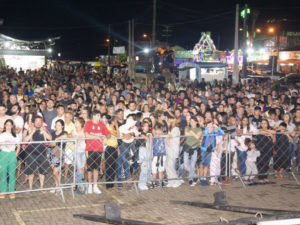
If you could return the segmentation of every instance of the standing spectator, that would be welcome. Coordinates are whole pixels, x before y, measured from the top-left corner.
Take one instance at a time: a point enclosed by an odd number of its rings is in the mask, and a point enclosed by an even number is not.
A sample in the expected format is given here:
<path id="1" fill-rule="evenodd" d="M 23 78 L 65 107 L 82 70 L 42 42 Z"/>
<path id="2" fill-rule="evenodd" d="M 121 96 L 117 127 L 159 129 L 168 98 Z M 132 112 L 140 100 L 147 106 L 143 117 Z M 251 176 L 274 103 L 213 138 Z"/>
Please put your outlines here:
<path id="1" fill-rule="evenodd" d="M 247 181 L 252 183 L 255 176 L 258 172 L 256 164 L 257 159 L 260 155 L 260 151 L 256 150 L 256 147 L 254 141 L 251 141 L 251 139 L 246 139 L 246 145 L 249 146 L 249 150 L 247 151 L 246 168 L 246 175 L 248 176 L 244 178 L 247 180 Z"/>
<path id="2" fill-rule="evenodd" d="M 134 144 L 134 136 L 138 136 L 139 134 L 137 129 L 135 125 L 136 125 L 136 121 L 135 121 L 130 117 L 125 121 L 127 122 L 123 125 L 119 127 L 120 136 L 122 140 L 121 144 L 119 145 L 120 153 L 118 157 L 117 166 L 117 173 L 118 181 L 122 181 L 122 169 L 124 170 L 125 180 L 126 180 L 133 179 L 129 177 L 130 175 L 130 169 L 129 160 L 132 164 L 133 163 L 132 158 L 136 153 L 136 148 Z M 122 185 L 120 182 L 118 185 L 120 188 Z"/>
<path id="3" fill-rule="evenodd" d="M 45 111 L 43 112 L 43 116 L 48 127 L 51 128 L 52 123 L 53 119 L 57 117 L 57 111 L 54 107 L 54 101 L 51 99 L 50 98 L 47 102 L 47 106 Z"/>
<path id="4" fill-rule="evenodd" d="M 41 143 L 33 143 L 35 142 L 48 141 L 53 140 L 51 136 L 43 125 L 43 120 L 41 116 L 36 116 L 32 127 L 29 127 L 27 134 L 24 138 L 24 142 L 34 142 L 29 144 L 26 155 L 27 155 L 26 160 L 26 165 L 25 174 L 29 176 L 29 189 L 32 190 L 33 186 L 34 173 L 37 168 L 39 169 L 39 174 L 40 188 L 43 189 L 44 187 L 44 182 L 45 176 L 49 167 L 49 164 L 47 158 L 46 152 L 46 148 L 45 144 Z"/>
<path id="5" fill-rule="evenodd" d="M 119 129 L 118 124 L 116 120 L 112 118 L 109 118 L 108 123 L 109 121 L 108 129 L 111 135 L 111 138 L 107 140 L 105 152 L 105 172 L 106 182 L 114 182 L 115 180 L 116 173 L 116 169 L 118 154 L 118 149 L 117 151 L 118 146 L 118 142 L 117 137 L 118 139 L 120 135 L 119 133 Z M 109 188 L 113 188 L 114 184 L 110 183 L 111 184 L 106 184 L 106 188 L 109 189 Z"/>
<path id="6" fill-rule="evenodd" d="M 154 128 L 153 148 L 152 168 L 152 183 L 151 188 L 154 188 L 159 185 L 156 181 L 157 177 L 157 173 L 158 173 L 158 177 L 161 181 L 163 186 L 164 185 L 162 180 L 164 177 L 165 166 L 166 156 L 165 135 L 163 135 L 163 129 L 161 125 L 160 124 L 156 124 Z"/>
<path id="7" fill-rule="evenodd" d="M 9 192 L 14 192 L 15 190 L 15 173 L 17 165 L 17 155 L 19 154 L 20 150 L 20 145 L 18 145 L 19 140 L 15 132 L 14 122 L 10 119 L 9 119 L 5 121 L 4 125 L 4 129 L 2 133 L 0 135 L 0 143 L 4 145 L 0 145 L 0 175 L 1 177 L 0 182 L 1 192 L 6 192 L 7 190 L 7 179 L 9 180 L 8 191 Z M 11 198 L 15 198 L 15 194 L 10 194 L 9 197 Z M 5 195 L 0 195 L 0 198 L 5 198 Z"/>
<path id="8" fill-rule="evenodd" d="M 52 121 L 50 129 L 53 130 L 55 129 L 55 125 L 56 121 L 60 119 L 64 121 L 64 117 L 65 109 L 63 105 L 58 105 L 57 108 L 57 115 Z"/>
<path id="9" fill-rule="evenodd" d="M 83 118 L 81 117 L 79 117 L 75 119 L 75 130 L 73 130 L 73 132 L 72 137 L 77 139 L 76 152 L 76 160 L 75 165 L 77 169 L 76 174 L 76 179 L 75 177 L 76 183 L 77 183 L 81 182 L 83 178 L 85 164 L 86 162 L 86 156 L 85 151 L 86 147 L 86 143 L 84 139 L 85 138 L 84 129 L 85 122 Z"/>
<path id="10" fill-rule="evenodd" d="M 275 177 L 279 179 L 283 179 L 283 177 L 282 173 L 288 168 L 289 164 L 289 143 L 292 139 L 292 138 L 288 132 L 287 134 L 287 124 L 283 122 L 279 125 L 278 131 L 276 134 L 276 140 L 274 148 L 275 148 L 275 161 L 274 163 Z"/>
<path id="11" fill-rule="evenodd" d="M 195 167 L 197 159 L 198 150 L 200 147 L 200 139 L 202 135 L 202 129 L 198 127 L 198 122 L 196 117 L 192 117 L 190 120 L 190 126 L 185 127 L 185 136 L 187 136 L 186 140 L 183 147 L 184 155 L 184 167 L 189 173 L 189 183 L 191 186 L 195 186 L 197 182 L 197 176 L 195 172 Z"/>
<path id="12" fill-rule="evenodd" d="M 87 160 L 88 182 L 89 182 L 88 189 L 89 194 L 95 193 L 96 194 L 102 194 L 97 185 L 99 172 L 103 150 L 103 145 L 107 138 L 111 137 L 109 131 L 105 126 L 100 120 L 101 116 L 99 111 L 95 110 L 92 115 L 92 120 L 86 122 L 84 129 L 85 135 L 89 139 L 86 143 Z"/>
<path id="13" fill-rule="evenodd" d="M 147 183 L 147 182 L 151 180 L 151 173 L 150 166 L 151 154 L 150 143 L 150 139 L 152 136 L 150 129 L 149 123 L 143 120 L 142 125 L 142 131 L 140 137 L 141 139 L 136 140 L 140 143 L 139 150 L 139 159 L 141 171 L 140 172 L 139 181 L 138 186 L 140 190 L 148 190 Z"/>
<path id="14" fill-rule="evenodd" d="M 59 174 L 60 160 L 60 156 L 64 154 L 60 153 L 65 151 L 66 143 L 56 142 L 52 142 L 54 143 L 50 143 L 50 147 L 52 147 L 52 150 L 50 150 L 49 155 L 50 166 L 51 166 L 56 187 L 60 186 L 59 185 Z M 51 132 L 52 140 L 55 141 L 59 141 L 59 140 L 67 138 L 67 132 L 63 129 L 65 129 L 65 124 L 63 120 L 57 120 L 55 124 L 55 130 Z"/>
<path id="15" fill-rule="evenodd" d="M 268 175 L 266 175 L 269 169 L 269 164 L 272 157 L 273 143 L 272 134 L 273 136 L 276 132 L 272 130 L 267 119 L 263 119 L 261 123 L 261 127 L 260 127 L 258 135 L 256 137 L 256 145 L 258 152 L 259 150 L 261 154 L 260 156 L 257 160 L 257 164 L 258 172 L 260 175 L 258 177 L 260 183 L 265 182 L 269 182 L 268 178 L 267 180 Z"/>
<path id="16" fill-rule="evenodd" d="M 179 154 L 180 140 L 180 130 L 178 126 L 177 120 L 175 118 L 171 118 L 168 122 L 169 122 L 169 133 L 170 137 L 167 139 L 166 154 L 166 171 L 168 179 L 168 183 L 167 187 L 171 187 L 175 188 L 179 187 L 182 183 L 178 180 L 174 180 L 179 178 L 178 177 L 178 176 L 175 169 L 176 159 L 177 158 Z"/>
<path id="17" fill-rule="evenodd" d="M 201 176 L 200 181 L 200 182 L 202 186 L 207 186 L 208 184 L 206 178 L 208 174 L 209 169 L 211 160 L 211 153 L 216 150 L 216 136 L 214 135 L 222 135 L 225 133 L 220 129 L 222 128 L 218 128 L 216 124 L 210 123 L 209 123 L 206 129 L 202 132 L 203 137 L 201 147 L 202 152 L 201 153 L 200 175 Z"/>
<path id="18" fill-rule="evenodd" d="M 0 104 L 0 133 L 1 131 L 1 134 L 4 129 L 4 123 L 7 121 L 5 120 L 12 119 L 10 116 L 6 115 L 7 110 L 6 106 L 2 104 L 1 106 Z"/>
<path id="19" fill-rule="evenodd" d="M 74 149 L 75 147 L 74 142 L 67 142 L 64 152 L 64 177 L 66 178 L 68 177 L 69 167 L 73 164 L 74 154 Z M 75 129 L 75 126 L 73 122 L 73 116 L 71 112 L 69 111 L 67 111 L 64 115 L 64 120 L 65 118 L 64 125 L 64 130 L 66 131 L 67 135 L 67 137 L 71 137 Z"/>

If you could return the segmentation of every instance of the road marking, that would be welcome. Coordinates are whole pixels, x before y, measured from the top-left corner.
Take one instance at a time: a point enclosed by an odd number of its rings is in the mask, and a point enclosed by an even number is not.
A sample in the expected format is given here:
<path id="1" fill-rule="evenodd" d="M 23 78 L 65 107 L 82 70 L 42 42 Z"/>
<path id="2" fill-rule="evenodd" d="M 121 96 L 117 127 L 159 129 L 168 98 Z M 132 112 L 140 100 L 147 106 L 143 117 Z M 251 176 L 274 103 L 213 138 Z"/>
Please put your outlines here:
<path id="1" fill-rule="evenodd" d="M 124 202 L 115 195 L 108 191 L 101 185 L 99 185 L 104 192 L 114 199 L 121 205 L 126 204 Z"/>
<path id="2" fill-rule="evenodd" d="M 13 211 L 14 217 L 15 215 L 16 221 L 17 221 L 19 225 L 27 225 L 25 223 L 22 219 L 19 212 L 15 211 Z"/>
<path id="3" fill-rule="evenodd" d="M 30 213 L 41 212 L 52 211 L 59 210 L 63 210 L 82 208 L 94 207 L 101 206 L 104 204 L 102 203 L 103 204 L 99 204 L 83 205 L 73 206 L 59 207 L 51 208 L 47 208 L 32 210 L 22 210 L 16 211 L 19 213 Z"/>

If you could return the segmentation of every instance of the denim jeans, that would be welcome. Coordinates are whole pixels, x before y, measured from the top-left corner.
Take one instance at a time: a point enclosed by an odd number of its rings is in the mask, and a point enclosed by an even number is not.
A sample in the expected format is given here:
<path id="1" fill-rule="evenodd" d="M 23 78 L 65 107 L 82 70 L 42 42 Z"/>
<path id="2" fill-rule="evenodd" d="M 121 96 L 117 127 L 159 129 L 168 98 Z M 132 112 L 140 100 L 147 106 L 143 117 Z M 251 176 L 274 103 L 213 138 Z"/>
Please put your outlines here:
<path id="1" fill-rule="evenodd" d="M 147 186 L 146 182 L 151 181 L 151 170 L 150 165 L 151 157 L 151 153 L 150 149 L 148 149 L 144 147 L 140 147 L 139 152 L 139 158 L 141 171 L 140 172 L 139 180 L 140 182 L 138 184 L 139 187 L 145 187 Z"/>
<path id="2" fill-rule="evenodd" d="M 134 147 L 134 144 L 132 143 L 126 143 L 122 142 L 122 143 L 119 147 L 120 151 L 120 155 L 118 156 L 117 163 L 117 175 L 118 181 L 122 181 L 122 167 L 124 170 L 125 180 L 128 180 L 130 175 L 130 170 L 129 161 L 128 163 L 130 156 L 130 150 L 133 145 Z"/>
<path id="3" fill-rule="evenodd" d="M 182 178 L 184 171 L 184 166 L 183 157 L 182 158 L 181 154 L 183 155 L 182 150 L 183 152 L 183 146 L 180 146 L 179 151 L 179 155 L 177 159 L 178 163 L 178 168 L 177 168 L 175 163 L 175 168 L 176 172 L 178 169 L 179 174 L 178 175 L 179 178 Z"/>
<path id="4" fill-rule="evenodd" d="M 195 150 L 193 154 L 194 155 L 189 156 L 189 153 L 185 152 L 184 153 L 184 167 L 188 172 L 189 170 L 189 180 L 192 180 L 193 178 L 197 178 L 197 176 L 195 172 L 195 166 L 197 159 L 197 151 Z"/>
<path id="5" fill-rule="evenodd" d="M 236 149 L 237 151 L 238 156 L 240 161 L 240 165 L 239 169 L 242 176 L 244 176 L 246 173 L 246 166 L 247 152 L 245 151 L 241 151 L 238 149 Z"/>

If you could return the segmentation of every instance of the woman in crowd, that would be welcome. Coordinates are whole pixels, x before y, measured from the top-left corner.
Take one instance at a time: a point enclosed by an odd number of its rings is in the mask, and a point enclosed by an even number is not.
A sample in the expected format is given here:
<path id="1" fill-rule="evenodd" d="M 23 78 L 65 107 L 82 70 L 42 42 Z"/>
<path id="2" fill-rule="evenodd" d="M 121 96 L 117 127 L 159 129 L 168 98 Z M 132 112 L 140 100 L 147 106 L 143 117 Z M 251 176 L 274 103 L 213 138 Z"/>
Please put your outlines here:
<path id="1" fill-rule="evenodd" d="M 189 183 L 191 186 L 195 186 L 197 182 L 197 176 L 195 172 L 198 150 L 200 147 L 200 139 L 202 135 L 202 129 L 198 127 L 198 122 L 196 117 L 192 117 L 190 120 L 190 124 L 185 128 L 185 136 L 187 136 L 185 142 L 183 146 L 184 156 L 184 166 L 185 170 L 189 172 Z"/>
<path id="2" fill-rule="evenodd" d="M 176 179 L 179 177 L 178 176 L 175 169 L 176 158 L 177 158 L 179 154 L 180 140 L 180 132 L 178 124 L 175 118 L 171 118 L 168 120 L 169 126 L 169 133 L 170 137 L 167 139 L 166 152 L 166 172 L 168 179 L 168 183 L 167 187 L 171 187 L 175 188 L 180 186 L 181 182 L 178 180 L 173 180 L 171 179 Z"/>
<path id="3" fill-rule="evenodd" d="M 1 175 L 0 182 L 0 186 L 1 192 L 14 192 L 15 190 L 15 173 L 17 165 L 17 155 L 19 154 L 20 150 L 20 145 L 18 144 L 19 140 L 18 139 L 15 131 L 15 127 L 13 121 L 9 119 L 5 121 L 4 125 L 4 129 L 0 136 L 0 177 Z M 11 198 L 15 198 L 15 194 L 10 194 L 9 197 Z M 5 198 L 5 195 L 0 194 L 0 198 Z M 9 181 L 8 186 L 8 191 L 7 188 L 7 180 Z"/>
<path id="4" fill-rule="evenodd" d="M 263 119 L 261 123 L 261 126 L 256 137 L 256 148 L 261 152 L 260 156 L 257 160 L 257 166 L 258 172 L 260 175 L 258 176 L 259 182 L 269 182 L 268 178 L 267 180 L 268 175 L 266 173 L 268 172 L 269 168 L 269 164 L 272 157 L 273 145 L 273 136 L 276 132 L 269 126 L 269 123 L 267 119 Z"/>
<path id="5" fill-rule="evenodd" d="M 66 139 L 68 136 L 67 132 L 64 129 L 65 124 L 63 120 L 60 119 L 55 122 L 55 130 L 51 132 L 52 138 L 52 140 L 57 142 L 52 142 L 50 143 L 50 147 L 49 152 L 48 150 L 50 166 L 51 166 L 56 187 L 60 186 L 59 185 L 59 168 L 61 164 L 61 157 L 63 154 L 63 150 L 64 152 L 66 144 L 65 142 L 63 143 L 59 142 L 59 140 Z"/>

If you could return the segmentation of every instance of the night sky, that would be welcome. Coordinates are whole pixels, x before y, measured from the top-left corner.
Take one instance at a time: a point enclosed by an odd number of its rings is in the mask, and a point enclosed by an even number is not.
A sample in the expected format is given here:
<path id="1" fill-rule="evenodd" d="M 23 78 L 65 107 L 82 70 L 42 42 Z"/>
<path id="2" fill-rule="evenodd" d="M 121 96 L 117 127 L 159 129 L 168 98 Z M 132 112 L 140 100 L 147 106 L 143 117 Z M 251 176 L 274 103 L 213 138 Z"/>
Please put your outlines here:
<path id="1" fill-rule="evenodd" d="M 47 39 L 51 37 L 61 36 L 61 40 L 57 41 L 54 49 L 56 53 L 61 52 L 63 58 L 69 58 L 81 60 L 93 59 L 98 55 L 106 53 L 107 49 L 105 40 L 108 36 L 108 24 L 111 24 L 113 40 L 114 45 L 127 45 L 128 20 L 134 18 L 136 23 L 135 30 L 135 41 L 142 40 L 142 33 L 151 34 L 152 26 L 152 0 L 109 0 L 105 1 L 77 0 L 52 0 L 32 1 L 1 0 L 0 11 L 0 18 L 4 18 L 4 23 L 0 28 L 0 32 L 18 39 L 31 40 Z M 157 0 L 158 4 L 157 11 L 157 40 L 165 41 L 163 34 L 164 25 L 171 25 L 172 32 L 169 39 L 170 45 L 179 45 L 190 50 L 198 40 L 202 31 L 211 31 L 213 39 L 218 48 L 222 50 L 233 48 L 235 12 L 235 4 L 239 2 L 241 8 L 247 1 L 213 0 L 209 1 L 191 0 L 180 1 L 176 0 Z M 282 26 L 286 31 L 300 31 L 300 0 L 273 1 L 269 0 L 248 0 L 249 8 L 258 10 L 259 14 L 256 27 L 265 28 L 268 20 L 281 18 L 288 19 Z"/>

